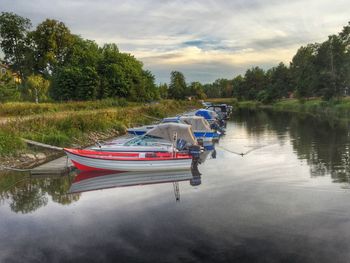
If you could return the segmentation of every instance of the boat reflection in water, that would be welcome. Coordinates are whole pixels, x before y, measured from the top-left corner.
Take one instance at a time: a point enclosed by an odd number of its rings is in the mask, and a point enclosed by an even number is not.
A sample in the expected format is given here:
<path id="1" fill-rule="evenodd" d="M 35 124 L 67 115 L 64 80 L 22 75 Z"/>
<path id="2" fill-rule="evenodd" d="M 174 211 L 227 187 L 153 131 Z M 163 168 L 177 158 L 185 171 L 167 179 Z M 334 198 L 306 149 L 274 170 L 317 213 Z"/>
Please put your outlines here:
<path id="1" fill-rule="evenodd" d="M 201 184 L 201 175 L 197 167 L 194 167 L 190 170 L 162 172 L 121 172 L 119 173 L 111 171 L 85 171 L 81 172 L 75 177 L 71 186 L 68 192 L 71 194 L 104 189 L 122 187 L 156 184 L 171 183 L 173 184 L 174 192 L 176 201 L 180 200 L 179 182 L 184 181 L 189 181 L 192 186 L 197 186 Z"/>
<path id="2" fill-rule="evenodd" d="M 216 154 L 215 150 L 211 151 L 205 151 L 201 153 L 198 163 L 194 164 L 189 170 L 179 170 L 163 172 L 127 172 L 105 171 L 82 171 L 77 174 L 72 183 L 68 192 L 69 194 L 73 194 L 85 192 L 112 188 L 137 186 L 144 185 L 172 183 L 176 201 L 180 200 L 179 182 L 188 180 L 191 186 L 199 186 L 201 183 L 201 174 L 198 168 L 198 166 L 210 158 L 215 158 Z"/>

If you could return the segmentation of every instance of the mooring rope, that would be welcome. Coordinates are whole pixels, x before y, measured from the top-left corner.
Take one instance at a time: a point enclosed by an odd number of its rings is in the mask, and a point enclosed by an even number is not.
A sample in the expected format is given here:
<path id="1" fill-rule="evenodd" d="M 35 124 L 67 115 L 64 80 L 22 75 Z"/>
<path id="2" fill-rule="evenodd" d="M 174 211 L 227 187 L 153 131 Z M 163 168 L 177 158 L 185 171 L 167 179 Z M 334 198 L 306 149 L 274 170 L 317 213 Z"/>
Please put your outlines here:
<path id="1" fill-rule="evenodd" d="M 21 172 L 29 172 L 33 169 L 21 169 L 17 168 L 7 167 L 6 166 L 2 168 L 5 170 L 7 170 Z"/>
<path id="2" fill-rule="evenodd" d="M 243 157 L 243 156 L 248 154 L 253 151 L 266 147 L 271 146 L 279 143 L 277 143 L 276 141 L 276 143 L 265 145 L 258 146 L 251 149 L 245 152 L 241 152 L 241 153 L 233 151 L 221 146 L 218 145 L 214 146 L 222 149 L 226 151 L 234 154 L 239 155 Z"/>

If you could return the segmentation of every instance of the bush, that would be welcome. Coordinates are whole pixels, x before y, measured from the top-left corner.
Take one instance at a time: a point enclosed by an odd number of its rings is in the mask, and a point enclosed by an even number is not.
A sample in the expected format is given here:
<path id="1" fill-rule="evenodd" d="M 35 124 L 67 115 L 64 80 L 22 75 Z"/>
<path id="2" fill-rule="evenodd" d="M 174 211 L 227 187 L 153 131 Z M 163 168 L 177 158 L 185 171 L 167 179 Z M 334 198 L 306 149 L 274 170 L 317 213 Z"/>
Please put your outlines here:
<path id="1" fill-rule="evenodd" d="M 21 140 L 21 138 L 14 134 L 10 131 L 4 131 L 0 130 L 0 156 L 12 155 L 16 154 L 19 150 L 22 150 L 26 148 L 26 144 Z"/>

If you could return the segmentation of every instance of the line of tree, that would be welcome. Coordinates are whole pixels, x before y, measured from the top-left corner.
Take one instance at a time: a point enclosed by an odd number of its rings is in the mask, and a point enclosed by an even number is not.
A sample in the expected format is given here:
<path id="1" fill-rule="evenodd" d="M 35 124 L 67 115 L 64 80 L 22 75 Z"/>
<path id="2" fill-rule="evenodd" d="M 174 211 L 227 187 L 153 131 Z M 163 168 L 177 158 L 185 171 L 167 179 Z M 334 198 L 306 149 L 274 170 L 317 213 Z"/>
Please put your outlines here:
<path id="1" fill-rule="evenodd" d="M 166 84 L 160 84 L 159 89 L 161 98 L 170 98 L 179 100 L 187 98 L 204 99 L 207 97 L 204 91 L 204 87 L 203 86 L 200 82 L 196 81 L 197 82 L 191 82 L 188 86 L 187 84 L 184 76 L 182 72 L 176 71 L 172 71 L 170 75 L 170 82 L 169 86 Z"/>
<path id="2" fill-rule="evenodd" d="M 241 100 L 258 100 L 268 103 L 278 99 L 294 96 L 299 98 L 322 97 L 327 100 L 345 95 L 349 95 L 350 89 L 350 21 L 339 34 L 329 36 L 327 40 L 322 43 L 311 44 L 300 47 L 288 67 L 282 63 L 266 71 L 259 67 L 254 67 L 247 70 L 243 76 L 239 75 L 232 79 L 219 79 L 212 83 L 203 85 L 205 92 L 208 98 L 231 97 L 235 97 Z"/>
<path id="3" fill-rule="evenodd" d="M 69 28 L 62 22 L 52 19 L 47 19 L 39 24 L 33 30 L 31 21 L 16 14 L 3 11 L 0 16 L 0 47 L 5 56 L 4 63 L 9 66 L 12 72 L 16 72 L 21 80 L 21 85 L 16 85 L 9 74 L 2 75 L 0 81 L 0 101 L 24 99 L 37 101 L 50 99 L 59 101 L 74 100 L 88 100 L 101 99 L 109 97 L 121 97 L 137 101 L 149 101 L 159 98 L 159 90 L 155 83 L 155 79 L 150 71 L 143 69 L 143 64 L 131 55 L 120 52 L 115 44 L 106 44 L 101 47 L 91 40 L 84 39 L 78 35 L 72 34 Z"/>
<path id="4" fill-rule="evenodd" d="M 72 33 L 64 23 L 51 19 L 47 19 L 32 29 L 31 21 L 13 13 L 2 12 L 0 16 L 0 48 L 5 55 L 4 62 L 12 71 L 17 73 L 21 81 L 20 85 L 14 81 L 10 74 L 0 75 L 0 101 L 21 100 L 43 101 L 48 100 L 64 101 L 69 100 L 90 100 L 114 97 L 121 97 L 136 101 L 149 101 L 161 98 L 185 99 L 187 97 L 194 97 L 199 99 L 221 97 L 235 97 L 242 100 L 258 100 L 268 103 L 278 99 L 293 96 L 300 98 L 307 98 L 316 96 L 328 99 L 348 94 L 350 86 L 350 22 L 339 34 L 330 36 L 325 42 L 321 43 L 310 44 L 299 49 L 288 66 L 282 63 L 266 71 L 259 67 L 253 67 L 247 70 L 243 76 L 239 75 L 232 79 L 218 79 L 213 83 L 204 85 L 199 82 L 193 82 L 187 85 L 183 74 L 178 71 L 171 72 L 169 87 L 166 83 L 155 86 L 155 78 L 151 72 L 143 69 L 143 64 L 131 55 L 120 52 L 116 44 L 106 44 L 100 47 L 94 41 L 85 39 Z"/>

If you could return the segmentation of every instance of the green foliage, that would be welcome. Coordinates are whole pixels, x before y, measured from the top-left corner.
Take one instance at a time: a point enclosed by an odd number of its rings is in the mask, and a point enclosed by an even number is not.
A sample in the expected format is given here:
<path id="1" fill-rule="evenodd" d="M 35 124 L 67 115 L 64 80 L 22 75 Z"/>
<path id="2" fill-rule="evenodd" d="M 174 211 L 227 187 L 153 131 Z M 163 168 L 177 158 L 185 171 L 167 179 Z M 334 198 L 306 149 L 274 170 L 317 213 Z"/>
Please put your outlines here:
<path id="1" fill-rule="evenodd" d="M 158 88 L 159 90 L 159 92 L 160 98 L 164 99 L 168 98 L 168 85 L 165 83 L 161 84 L 160 84 Z"/>
<path id="2" fill-rule="evenodd" d="M 299 48 L 292 60 L 289 68 L 282 63 L 264 72 L 260 67 L 254 67 L 247 70 L 244 77 L 238 76 L 232 80 L 220 79 L 211 84 L 204 85 L 205 91 L 209 98 L 225 97 L 230 96 L 229 88 L 233 89 L 231 95 L 241 100 L 258 100 L 264 103 L 271 103 L 277 100 L 294 96 L 302 101 L 308 98 L 317 97 L 321 97 L 326 100 L 331 100 L 346 95 L 350 94 L 350 23 L 337 35 L 329 36 L 328 40 L 318 44 L 310 44 L 304 47 Z M 226 88 L 225 83 L 228 83 Z"/>
<path id="3" fill-rule="evenodd" d="M 192 82 L 189 87 L 189 89 L 190 95 L 191 95 L 198 99 L 206 99 L 207 96 L 206 95 L 204 91 L 203 85 L 199 82 Z"/>
<path id="4" fill-rule="evenodd" d="M 37 73 L 45 73 L 49 74 L 56 66 L 64 64 L 67 57 L 74 43 L 74 38 L 69 29 L 63 23 L 53 19 L 47 19 L 39 24 L 36 28 L 31 34 L 33 40 L 35 44 L 35 69 Z"/>
<path id="5" fill-rule="evenodd" d="M 25 82 L 26 86 L 23 90 L 23 98 L 30 100 L 47 100 L 47 92 L 46 83 L 37 79 L 31 75 L 41 75 L 52 82 L 49 94 L 51 98 L 58 101 L 77 100 L 89 100 L 120 97 L 135 101 L 152 101 L 160 98 L 159 91 L 154 82 L 154 75 L 149 71 L 143 69 L 143 64 L 131 55 L 120 52 L 116 44 L 106 44 L 101 48 L 93 41 L 84 39 L 71 33 L 68 27 L 62 22 L 52 19 L 47 19 L 39 24 L 34 31 L 29 31 L 31 25 L 29 20 L 11 13 L 2 13 L 0 17 L 0 46 L 4 52 L 6 61 L 11 67 L 25 77 L 29 76 Z M 38 97 L 35 95 L 39 91 Z"/>
<path id="6" fill-rule="evenodd" d="M 187 94 L 186 90 L 187 88 L 184 75 L 181 72 L 177 71 L 172 71 L 171 74 L 170 83 L 168 91 L 169 97 L 175 99 L 183 99 L 185 98 Z"/>
<path id="7" fill-rule="evenodd" d="M 25 71 L 29 71 L 25 67 L 27 61 L 26 58 L 26 54 L 30 51 L 28 48 L 28 33 L 31 26 L 30 20 L 17 15 L 13 13 L 2 12 L 0 16 L 0 47 L 2 51 L 5 55 L 5 62 L 11 65 L 13 70 L 19 73 L 22 78 Z"/>
<path id="8" fill-rule="evenodd" d="M 35 101 L 36 103 L 49 100 L 48 99 L 48 95 L 50 83 L 49 81 L 45 79 L 40 75 L 30 75 L 26 80 L 23 91 L 22 92 L 22 96 L 27 100 L 31 101 Z"/>
<path id="9" fill-rule="evenodd" d="M 207 97 L 212 98 L 223 98 L 232 97 L 233 93 L 233 87 L 232 82 L 231 80 L 223 79 L 217 79 L 211 84 L 207 84 L 203 86 L 204 89 Z"/>
<path id="10" fill-rule="evenodd" d="M 4 156 L 16 154 L 19 151 L 25 149 L 25 145 L 24 143 L 13 131 L 3 130 L 0 129 L 0 156 Z"/>
<path id="11" fill-rule="evenodd" d="M 19 90 L 10 73 L 7 72 L 7 73 L 1 76 L 0 81 L 0 102 L 13 101 L 19 100 L 20 98 L 20 94 Z"/>

